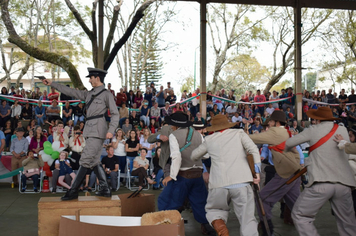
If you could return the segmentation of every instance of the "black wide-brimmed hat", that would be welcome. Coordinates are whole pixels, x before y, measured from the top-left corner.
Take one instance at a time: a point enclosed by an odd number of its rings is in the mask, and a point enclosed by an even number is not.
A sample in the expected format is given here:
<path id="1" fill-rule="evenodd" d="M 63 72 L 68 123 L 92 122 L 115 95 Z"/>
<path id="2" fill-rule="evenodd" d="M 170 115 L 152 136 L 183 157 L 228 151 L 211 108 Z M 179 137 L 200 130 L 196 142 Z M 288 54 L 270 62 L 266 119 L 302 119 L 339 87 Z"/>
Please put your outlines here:
<path id="1" fill-rule="evenodd" d="M 193 126 L 195 130 L 200 130 L 206 128 L 206 125 L 201 121 L 194 121 L 192 126 Z"/>
<path id="2" fill-rule="evenodd" d="M 168 124 L 173 126 L 182 127 L 187 127 L 192 126 L 193 123 L 190 121 L 189 120 L 189 116 L 186 114 L 180 111 L 177 111 L 169 116 L 165 117 L 164 121 Z"/>
<path id="3" fill-rule="evenodd" d="M 100 69 L 96 68 L 94 68 L 88 67 L 90 68 L 87 68 L 89 73 L 90 74 L 85 77 L 96 76 L 101 76 L 105 77 L 107 73 L 107 71 L 105 70 Z"/>
<path id="4" fill-rule="evenodd" d="M 273 111 L 273 112 L 270 117 L 270 120 L 276 120 L 274 121 L 284 122 L 285 124 L 286 120 L 286 116 L 285 112 L 284 112 L 280 110 L 277 110 Z"/>

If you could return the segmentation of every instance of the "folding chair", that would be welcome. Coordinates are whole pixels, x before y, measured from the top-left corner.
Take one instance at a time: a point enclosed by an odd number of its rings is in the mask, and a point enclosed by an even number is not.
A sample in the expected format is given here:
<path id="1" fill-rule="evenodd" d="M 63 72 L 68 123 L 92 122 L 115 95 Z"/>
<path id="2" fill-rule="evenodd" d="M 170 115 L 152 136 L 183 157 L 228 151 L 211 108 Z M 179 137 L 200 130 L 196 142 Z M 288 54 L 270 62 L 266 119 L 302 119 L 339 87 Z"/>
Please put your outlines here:
<path id="1" fill-rule="evenodd" d="M 32 191 L 27 188 L 26 189 L 24 192 L 21 191 L 23 186 L 22 185 L 22 175 L 24 175 L 22 171 L 19 171 L 19 191 L 21 194 L 28 193 L 36 193 L 36 194 L 41 192 L 42 190 L 43 173 L 43 169 L 41 167 L 40 171 L 39 182 L 39 188 L 36 189 L 39 191 L 35 192 L 33 187 Z M 26 186 L 27 187 L 29 183 L 31 180 L 33 185 L 32 177 L 27 177 Z"/>
<path id="2" fill-rule="evenodd" d="M 132 171 L 130 167 L 131 167 L 130 161 L 128 158 L 127 161 L 126 171 L 127 175 L 127 188 L 131 190 L 132 191 L 134 191 L 138 189 L 138 187 L 135 187 L 131 186 L 131 178 L 136 179 L 138 179 L 138 176 L 133 176 L 131 175 L 131 171 Z M 146 188 L 142 189 L 145 190 L 149 190 L 149 184 L 148 184 L 146 179 L 144 179 L 144 180 L 146 184 Z M 147 173 L 148 175 L 148 171 L 147 169 Z"/>
<path id="3" fill-rule="evenodd" d="M 120 187 L 120 179 L 121 171 L 119 168 L 118 173 L 117 182 L 117 186 L 115 191 L 118 191 Z M 97 183 L 96 181 L 95 184 L 95 189 L 98 189 L 100 192 L 100 187 Z M 112 178 L 110 176 L 106 176 L 108 181 L 109 180 Z"/>

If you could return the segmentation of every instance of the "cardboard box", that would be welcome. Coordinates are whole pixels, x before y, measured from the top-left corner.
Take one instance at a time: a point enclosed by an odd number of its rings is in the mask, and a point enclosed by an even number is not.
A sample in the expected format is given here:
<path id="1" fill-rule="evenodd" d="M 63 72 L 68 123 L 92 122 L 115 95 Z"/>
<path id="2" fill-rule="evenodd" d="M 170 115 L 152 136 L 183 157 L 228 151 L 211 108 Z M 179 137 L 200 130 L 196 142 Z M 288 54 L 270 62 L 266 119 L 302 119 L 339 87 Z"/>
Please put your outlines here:
<path id="1" fill-rule="evenodd" d="M 156 225 L 148 226 L 141 226 L 141 217 L 137 217 L 93 216 L 84 216 L 80 215 L 80 221 L 76 221 L 76 216 L 62 216 L 60 220 L 60 225 L 59 236 L 96 236 L 100 235 L 111 236 L 136 236 L 140 235 L 149 236 L 185 236 L 184 227 L 184 220 L 182 219 L 179 223 L 175 224 Z"/>
<path id="2" fill-rule="evenodd" d="M 61 201 L 60 197 L 43 197 L 39 200 L 38 205 L 38 236 L 58 236 L 59 230 L 59 226 L 60 220 L 62 215 L 75 215 L 80 209 L 80 214 L 82 215 L 121 216 L 121 202 L 118 196 L 116 194 L 110 198 L 91 196 L 79 196 L 78 200 L 65 201 Z"/>
<path id="3" fill-rule="evenodd" d="M 131 193 L 128 193 L 124 194 L 119 194 L 118 197 L 120 198 L 121 202 L 121 216 L 138 216 L 140 217 L 144 214 L 150 212 L 154 212 L 156 211 L 155 206 L 155 195 L 151 194 L 146 194 L 140 193 L 140 195 L 134 198 L 128 198 L 130 199 L 126 198 L 131 195 Z"/>

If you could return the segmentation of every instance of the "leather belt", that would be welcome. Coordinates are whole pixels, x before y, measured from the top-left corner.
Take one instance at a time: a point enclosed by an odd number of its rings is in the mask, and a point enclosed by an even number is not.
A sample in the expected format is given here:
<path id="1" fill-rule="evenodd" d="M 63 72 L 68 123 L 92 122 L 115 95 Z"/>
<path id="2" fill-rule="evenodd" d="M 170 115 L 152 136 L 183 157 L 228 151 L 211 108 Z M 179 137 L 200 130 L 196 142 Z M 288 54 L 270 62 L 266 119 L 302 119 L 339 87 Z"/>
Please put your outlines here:
<path id="1" fill-rule="evenodd" d="M 199 168 L 191 168 L 193 169 L 189 169 L 184 171 L 179 171 L 178 174 L 180 176 L 187 179 L 192 179 L 199 178 L 203 175 L 202 174 L 203 169 Z"/>
<path id="2" fill-rule="evenodd" d="M 87 117 L 86 120 L 87 121 L 94 119 L 96 119 L 100 118 L 105 117 L 105 114 L 100 114 L 102 115 L 90 116 L 92 117 Z"/>

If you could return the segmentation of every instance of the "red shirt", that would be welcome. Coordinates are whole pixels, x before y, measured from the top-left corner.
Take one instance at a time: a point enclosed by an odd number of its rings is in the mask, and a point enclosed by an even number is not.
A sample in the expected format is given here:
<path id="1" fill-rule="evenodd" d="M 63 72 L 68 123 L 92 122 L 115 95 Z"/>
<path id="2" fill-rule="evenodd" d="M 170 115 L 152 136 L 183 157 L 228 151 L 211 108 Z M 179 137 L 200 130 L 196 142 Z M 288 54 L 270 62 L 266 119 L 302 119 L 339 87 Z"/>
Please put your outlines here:
<path id="1" fill-rule="evenodd" d="M 125 93 L 117 93 L 116 98 L 116 105 L 119 106 L 120 106 L 124 103 L 126 103 L 127 99 L 127 97 Z"/>
<path id="2" fill-rule="evenodd" d="M 256 102 L 265 102 L 266 100 L 265 96 L 261 94 L 262 95 L 255 95 L 254 100 Z M 259 105 L 256 106 L 260 107 L 264 107 L 265 105 L 266 104 L 263 104 Z"/>
<path id="3" fill-rule="evenodd" d="M 59 96 L 59 93 L 55 92 L 56 93 L 50 93 L 49 92 L 48 97 L 50 101 L 54 100 L 58 100 Z M 57 97 L 53 98 L 49 98 L 54 95 L 57 95 Z"/>

